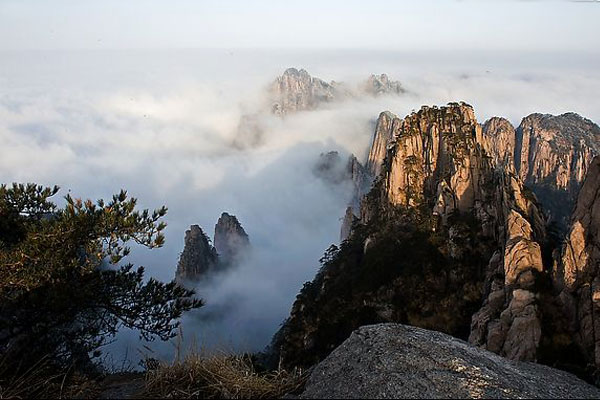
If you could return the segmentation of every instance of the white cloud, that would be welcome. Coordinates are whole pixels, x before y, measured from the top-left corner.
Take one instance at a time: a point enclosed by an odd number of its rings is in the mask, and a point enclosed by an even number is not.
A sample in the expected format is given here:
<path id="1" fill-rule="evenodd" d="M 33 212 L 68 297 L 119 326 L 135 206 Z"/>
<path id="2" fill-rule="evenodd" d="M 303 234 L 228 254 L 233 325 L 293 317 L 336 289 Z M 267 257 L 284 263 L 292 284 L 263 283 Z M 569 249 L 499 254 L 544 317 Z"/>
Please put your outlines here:
<path id="1" fill-rule="evenodd" d="M 588 61 L 582 56 L 554 63 L 545 62 L 557 55 L 507 58 L 486 54 L 393 54 L 372 52 L 324 53 L 290 52 L 254 53 L 188 52 L 162 53 L 44 53 L 45 64 L 38 64 L 39 54 L 13 55 L 0 61 L 0 82 L 5 83 L 0 99 L 0 182 L 27 181 L 60 185 L 77 197 L 107 198 L 123 187 L 139 199 L 141 206 L 152 208 L 165 204 L 169 207 L 166 247 L 156 250 L 135 249 L 130 261 L 147 266 L 151 274 L 165 280 L 173 277 L 185 230 L 192 224 L 200 224 L 210 235 L 222 210 L 235 214 L 248 232 L 256 254 L 238 270 L 209 287 L 199 288 L 209 305 L 184 319 L 184 334 L 210 338 L 209 342 L 257 350 L 267 343 L 288 310 L 303 282 L 312 278 L 322 252 L 337 239 L 346 200 L 344 190 L 332 190 L 310 172 L 320 152 L 337 150 L 364 158 L 371 139 L 374 118 L 385 109 L 403 116 L 424 104 L 442 104 L 463 99 L 473 105 L 480 122 L 494 115 L 506 116 L 515 124 L 529 112 L 577 112 L 599 122 L 600 114 L 596 106 L 600 83 L 594 60 Z M 401 97 L 365 98 L 334 104 L 314 112 L 297 113 L 283 120 L 267 115 L 260 117 L 265 129 L 263 146 L 242 150 L 231 147 L 241 114 L 254 112 L 265 103 L 263 89 L 275 75 L 291 65 L 307 68 L 310 72 L 325 79 L 350 80 L 364 79 L 368 74 L 385 72 L 402 82 L 411 93 Z M 217 305 L 231 305 L 223 319 L 207 322 L 201 317 Z M 162 353 L 172 351 L 169 346 L 158 348 Z M 123 340 L 112 349 L 122 349 Z"/>

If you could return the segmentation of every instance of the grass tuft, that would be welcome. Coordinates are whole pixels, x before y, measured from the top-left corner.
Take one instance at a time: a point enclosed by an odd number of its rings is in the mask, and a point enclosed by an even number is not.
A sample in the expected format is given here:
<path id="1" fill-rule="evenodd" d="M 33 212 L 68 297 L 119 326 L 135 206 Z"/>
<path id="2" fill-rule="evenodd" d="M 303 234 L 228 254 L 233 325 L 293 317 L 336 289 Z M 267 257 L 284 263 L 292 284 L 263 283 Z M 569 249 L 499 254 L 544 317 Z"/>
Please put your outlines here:
<path id="1" fill-rule="evenodd" d="M 286 394 L 298 392 L 303 386 L 308 375 L 299 370 L 288 372 L 280 369 L 272 372 L 257 372 L 250 358 L 246 356 L 220 354 L 208 356 L 203 356 L 197 353 L 193 353 L 180 360 L 176 361 L 172 364 L 161 363 L 155 369 L 147 371 L 145 389 L 140 397 L 155 398 L 195 398 L 228 399 L 255 398 L 259 399 L 270 398 L 280 398 Z"/>

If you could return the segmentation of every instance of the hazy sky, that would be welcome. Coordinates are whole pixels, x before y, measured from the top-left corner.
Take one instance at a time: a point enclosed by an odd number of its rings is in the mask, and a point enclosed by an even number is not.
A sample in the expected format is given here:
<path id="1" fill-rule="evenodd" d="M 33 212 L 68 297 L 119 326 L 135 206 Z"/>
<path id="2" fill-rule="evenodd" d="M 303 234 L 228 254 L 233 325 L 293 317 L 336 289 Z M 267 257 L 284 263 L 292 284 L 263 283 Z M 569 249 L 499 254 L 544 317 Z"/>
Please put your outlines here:
<path id="1" fill-rule="evenodd" d="M 598 51 L 600 1 L 539 1 L 445 0 L 396 1 L 376 0 L 306 0 L 294 2 L 271 0 L 215 0 L 101 0 L 0 0 L 0 50 L 18 49 L 163 48 L 184 47 L 209 48 L 279 47 L 292 48 L 337 48 L 434 49 L 450 47 L 456 49 L 564 50 L 568 49 Z"/>

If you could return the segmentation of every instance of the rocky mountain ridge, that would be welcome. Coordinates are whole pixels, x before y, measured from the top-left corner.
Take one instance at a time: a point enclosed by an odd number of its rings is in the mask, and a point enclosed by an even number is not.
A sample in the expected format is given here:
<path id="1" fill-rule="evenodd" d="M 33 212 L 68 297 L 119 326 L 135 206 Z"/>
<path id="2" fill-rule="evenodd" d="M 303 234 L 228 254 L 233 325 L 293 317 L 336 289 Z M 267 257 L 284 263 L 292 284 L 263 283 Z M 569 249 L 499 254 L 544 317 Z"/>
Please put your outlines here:
<path id="1" fill-rule="evenodd" d="M 597 361 L 595 354 L 597 330 L 593 322 L 597 261 L 592 262 L 576 285 L 559 284 L 581 264 L 573 258 L 590 257 L 595 260 L 595 237 L 572 225 L 570 243 L 563 250 L 563 259 L 556 261 L 560 248 L 548 226 L 548 219 L 536 195 L 524 183 L 521 176 L 519 138 L 509 122 L 495 117 L 481 126 L 476 120 L 472 107 L 464 103 L 451 103 L 443 107 L 424 107 L 402 119 L 388 112 L 380 114 L 366 168 L 378 174 L 370 192 L 362 199 L 359 219 L 347 210 L 343 228 L 347 239 L 324 257 L 321 270 L 300 292 L 289 317 L 271 346 L 288 365 L 311 365 L 326 355 L 359 325 L 381 322 L 400 322 L 448 333 L 511 359 L 537 361 L 565 367 L 591 377 Z M 571 137 L 583 144 L 582 134 L 593 137 L 597 126 L 593 125 L 588 133 L 571 134 L 583 119 L 567 115 L 556 117 L 552 121 L 568 120 L 565 135 L 555 132 L 552 141 Z M 556 188 L 564 183 L 554 171 L 561 171 L 561 158 L 550 157 L 544 168 Z M 580 193 L 588 210 L 593 207 L 594 190 L 587 188 Z M 594 168 L 590 167 L 586 186 L 595 187 Z M 590 215 L 580 217 L 576 217 L 595 227 L 596 222 Z M 588 157 L 570 157 L 576 167 Z M 520 131 L 538 116 L 524 118 Z M 570 170 L 569 179 L 577 180 L 581 173 Z M 548 136 L 534 127 L 536 138 Z M 536 144 L 532 148 L 534 153 L 545 146 Z"/>
<path id="2" fill-rule="evenodd" d="M 373 75 L 356 85 L 333 81 L 327 82 L 319 78 L 312 76 L 304 69 L 288 68 L 267 87 L 264 95 L 265 99 L 260 109 L 255 112 L 242 115 L 238 123 L 237 132 L 233 140 L 232 146 L 240 149 L 262 145 L 264 139 L 265 127 L 268 123 L 267 119 L 274 115 L 282 118 L 300 112 L 316 110 L 324 106 L 342 102 L 346 100 L 391 95 L 397 96 L 406 93 L 400 82 L 392 80 L 385 74 Z"/>
<path id="3" fill-rule="evenodd" d="M 327 82 L 319 78 L 311 76 L 305 69 L 288 68 L 273 83 L 269 89 L 269 98 L 272 103 L 271 112 L 277 115 L 284 115 L 300 111 L 313 110 L 326 103 L 335 102 L 366 95 L 374 96 L 389 95 L 398 95 L 406 93 L 400 82 L 391 80 L 386 74 L 372 75 L 365 81 L 359 84 L 357 88 L 335 81 Z"/>
<path id="4" fill-rule="evenodd" d="M 579 191 L 593 157 L 600 154 L 600 128 L 591 121 L 573 113 L 566 113 L 558 116 L 536 113 L 525 117 L 516 129 L 504 118 L 492 118 L 483 126 L 484 142 L 487 151 L 496 162 L 519 175 L 521 179 L 535 194 L 544 205 L 546 213 L 561 232 L 565 232 Z"/>

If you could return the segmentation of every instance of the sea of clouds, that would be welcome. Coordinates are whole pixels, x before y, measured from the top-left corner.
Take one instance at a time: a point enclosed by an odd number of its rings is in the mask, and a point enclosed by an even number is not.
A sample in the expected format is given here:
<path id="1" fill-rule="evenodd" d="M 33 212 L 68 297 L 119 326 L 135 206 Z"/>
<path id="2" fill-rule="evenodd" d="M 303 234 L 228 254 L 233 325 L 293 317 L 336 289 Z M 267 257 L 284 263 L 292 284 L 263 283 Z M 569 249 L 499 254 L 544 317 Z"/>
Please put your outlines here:
<path id="1" fill-rule="evenodd" d="M 170 51 L 70 51 L 4 52 L 0 57 L 0 182 L 34 182 L 62 187 L 60 194 L 94 199 L 107 198 L 124 187 L 145 208 L 168 207 L 165 247 L 156 250 L 134 249 L 129 261 L 147 267 L 148 274 L 162 280 L 173 279 L 185 231 L 192 224 L 199 224 L 212 237 L 215 222 L 224 210 L 237 216 L 249 235 L 254 254 L 232 272 L 197 289 L 208 305 L 182 318 L 183 342 L 210 349 L 253 351 L 263 349 L 286 316 L 302 283 L 313 278 L 320 256 L 329 245 L 337 242 L 350 187 L 329 185 L 312 172 L 320 154 L 332 150 L 366 159 L 377 115 L 386 109 L 402 116 L 424 104 L 439 104 L 463 100 L 474 106 L 479 122 L 494 116 L 504 116 L 517 126 L 521 118 L 533 112 L 560 114 L 572 110 L 595 121 L 600 121 L 597 97 L 600 92 L 599 56 L 594 54 L 462 53 L 413 53 L 350 51 L 299 51 L 176 50 Z M 286 67 L 306 68 L 313 76 L 356 84 L 372 73 L 384 73 L 402 82 L 408 93 L 401 96 L 363 97 L 324 106 L 314 111 L 297 113 L 283 119 L 265 114 L 261 118 L 264 130 L 261 145 L 242 149 L 233 147 L 241 115 L 257 113 L 267 105 L 266 88 Z M 149 352 L 132 332 L 124 330 L 106 350 L 113 361 Z M 170 358 L 174 352 L 172 344 L 151 344 L 152 356 Z"/>

